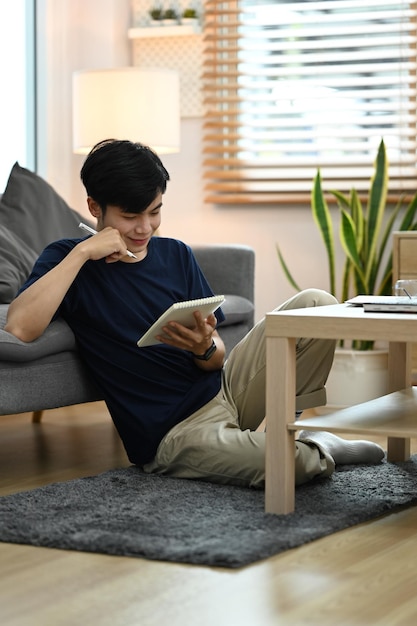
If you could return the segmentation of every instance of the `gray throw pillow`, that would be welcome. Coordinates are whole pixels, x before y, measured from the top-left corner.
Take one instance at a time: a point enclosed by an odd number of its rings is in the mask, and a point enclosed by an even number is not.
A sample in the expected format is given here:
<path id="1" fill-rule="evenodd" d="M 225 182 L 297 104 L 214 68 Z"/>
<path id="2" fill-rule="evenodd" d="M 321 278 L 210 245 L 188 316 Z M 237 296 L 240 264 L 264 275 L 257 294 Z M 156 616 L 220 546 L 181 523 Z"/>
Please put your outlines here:
<path id="1" fill-rule="evenodd" d="M 6 304 L 11 302 L 15 296 L 18 290 L 30 273 L 33 266 L 38 256 L 32 248 L 28 246 L 16 235 L 4 226 L 0 225 L 0 303 Z"/>
<path id="2" fill-rule="evenodd" d="M 6 226 L 38 254 L 51 242 L 63 238 L 71 238 L 84 236 L 78 227 L 79 221 L 87 221 L 79 214 L 70 208 L 63 198 L 56 193 L 52 186 L 36 174 L 22 167 L 16 162 L 11 171 L 6 188 L 0 202 L 0 223 Z"/>
<path id="3" fill-rule="evenodd" d="M 225 301 L 221 304 L 221 308 L 225 316 L 225 320 L 219 325 L 223 327 L 241 323 L 247 323 L 253 318 L 254 306 L 252 302 L 247 299 L 240 296 L 225 294 Z"/>

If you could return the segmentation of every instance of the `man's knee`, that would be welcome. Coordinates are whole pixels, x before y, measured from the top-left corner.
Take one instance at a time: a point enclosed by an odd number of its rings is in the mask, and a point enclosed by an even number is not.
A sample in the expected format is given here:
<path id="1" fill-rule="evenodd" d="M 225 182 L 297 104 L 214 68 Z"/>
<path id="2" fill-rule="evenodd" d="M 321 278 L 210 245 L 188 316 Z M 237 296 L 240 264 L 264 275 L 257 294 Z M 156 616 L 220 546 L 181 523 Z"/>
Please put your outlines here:
<path id="1" fill-rule="evenodd" d="M 329 293 L 321 289 L 309 288 L 300 292 L 286 303 L 288 308 L 304 308 L 337 304 L 338 302 L 336 298 Z"/>

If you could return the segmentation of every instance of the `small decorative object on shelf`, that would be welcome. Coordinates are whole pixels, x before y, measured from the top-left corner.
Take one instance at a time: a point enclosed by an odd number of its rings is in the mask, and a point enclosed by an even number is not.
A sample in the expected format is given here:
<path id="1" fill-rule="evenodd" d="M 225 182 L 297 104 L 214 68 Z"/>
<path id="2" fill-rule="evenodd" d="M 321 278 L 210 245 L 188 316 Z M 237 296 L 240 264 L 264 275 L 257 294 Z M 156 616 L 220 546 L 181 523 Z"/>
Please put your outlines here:
<path id="1" fill-rule="evenodd" d="M 167 8 L 163 13 L 163 24 L 166 25 L 174 25 L 178 24 L 178 16 L 176 12 L 173 8 Z"/>
<path id="2" fill-rule="evenodd" d="M 151 8 L 149 12 L 151 25 L 160 26 L 162 25 L 163 13 L 163 11 L 162 7 L 154 6 L 156 7 Z"/>
<path id="3" fill-rule="evenodd" d="M 192 8 L 187 8 L 182 12 L 181 23 L 184 25 L 194 25 L 198 24 L 198 15 L 196 10 Z"/>
<path id="4" fill-rule="evenodd" d="M 135 19 L 135 26 L 129 29 L 129 38 L 133 39 L 140 38 L 171 37 L 191 36 L 201 34 L 200 11 L 190 5 L 184 9 L 177 4 L 177 0 L 151 0 L 152 4 L 145 13 Z M 184 0 L 190 3 L 193 0 Z"/>

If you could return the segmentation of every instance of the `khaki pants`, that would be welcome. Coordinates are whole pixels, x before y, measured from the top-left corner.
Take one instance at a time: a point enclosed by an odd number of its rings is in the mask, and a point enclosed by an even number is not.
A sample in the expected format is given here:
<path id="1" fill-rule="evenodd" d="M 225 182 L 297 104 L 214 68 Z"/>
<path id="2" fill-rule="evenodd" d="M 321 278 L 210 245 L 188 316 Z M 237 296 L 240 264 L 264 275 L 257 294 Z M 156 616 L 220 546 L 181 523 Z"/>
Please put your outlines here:
<path id="1" fill-rule="evenodd" d="M 165 474 L 177 477 L 200 479 L 218 483 L 226 483 L 260 488 L 264 486 L 265 474 L 265 432 L 255 432 L 265 416 L 265 341 L 264 332 L 265 320 L 261 320 L 232 351 L 223 368 L 221 391 L 208 403 L 169 431 L 159 445 L 155 459 L 144 467 L 145 471 Z M 331 340 L 301 339 L 296 341 L 296 400 L 297 410 L 325 404 L 326 399 L 324 386 L 333 361 L 335 342 Z M 295 479 L 297 484 L 304 483 L 318 475 L 330 475 L 334 470 L 334 460 L 317 446 L 296 441 L 295 453 L 296 465 Z M 292 309 L 333 304 L 337 301 L 329 294 L 321 290 L 309 289 L 298 294 L 275 310 Z"/>

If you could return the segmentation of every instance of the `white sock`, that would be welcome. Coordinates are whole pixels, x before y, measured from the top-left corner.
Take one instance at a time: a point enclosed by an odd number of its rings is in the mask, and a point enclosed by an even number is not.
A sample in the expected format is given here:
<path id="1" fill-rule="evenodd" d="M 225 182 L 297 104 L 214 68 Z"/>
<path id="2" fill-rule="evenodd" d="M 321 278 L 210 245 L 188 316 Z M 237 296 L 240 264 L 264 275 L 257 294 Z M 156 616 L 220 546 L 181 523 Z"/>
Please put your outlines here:
<path id="1" fill-rule="evenodd" d="M 358 464 L 362 463 L 377 464 L 384 458 L 384 450 L 378 445 L 372 442 L 364 440 L 345 440 L 331 433 L 320 431 L 300 431 L 298 440 L 308 443 L 310 442 L 315 444 L 334 459 L 335 464 Z"/>

